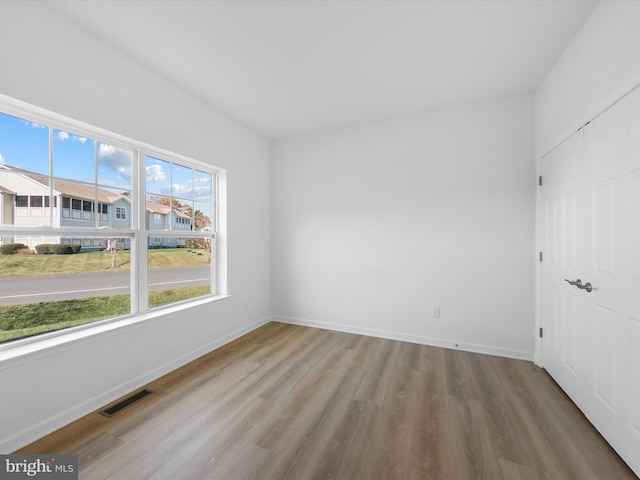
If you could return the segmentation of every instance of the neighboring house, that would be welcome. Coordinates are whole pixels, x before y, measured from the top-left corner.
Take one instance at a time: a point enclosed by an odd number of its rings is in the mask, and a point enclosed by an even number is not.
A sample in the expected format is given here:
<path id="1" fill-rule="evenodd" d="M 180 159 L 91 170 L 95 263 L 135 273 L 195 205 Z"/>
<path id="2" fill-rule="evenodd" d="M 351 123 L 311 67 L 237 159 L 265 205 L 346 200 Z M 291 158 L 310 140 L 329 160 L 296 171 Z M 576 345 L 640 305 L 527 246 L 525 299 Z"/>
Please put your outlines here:
<path id="1" fill-rule="evenodd" d="M 51 211 L 53 207 L 53 227 L 85 227 L 90 226 L 129 229 L 131 222 L 131 207 L 130 200 L 127 196 L 104 189 L 95 189 L 91 185 L 65 180 L 55 179 L 53 187 L 53 206 L 51 206 L 48 178 L 29 171 L 0 164 L 0 221 L 3 225 L 34 226 L 49 224 Z M 145 219 L 148 230 L 191 230 L 192 219 L 182 212 L 159 203 L 147 201 Z M 41 243 L 76 243 L 82 245 L 83 250 L 96 250 L 105 248 L 104 238 L 79 238 L 71 236 L 56 236 L 40 237 L 17 235 L 17 236 L 0 238 L 0 244 L 16 242 L 25 244 L 32 248 Z M 149 237 L 149 246 L 158 247 L 177 247 L 184 246 L 185 240 L 181 238 Z M 129 241 L 126 240 L 123 248 L 130 248 Z"/>
<path id="2" fill-rule="evenodd" d="M 182 238 L 154 237 L 150 235 L 155 231 L 159 231 L 170 230 L 177 231 L 181 230 L 190 231 L 192 221 L 190 216 L 176 209 L 172 209 L 167 205 L 149 201 L 146 201 L 146 216 L 145 214 L 146 228 L 150 234 L 148 245 L 153 248 L 168 247 L 183 247 L 186 241 Z M 172 210 L 173 214 L 169 215 Z"/>

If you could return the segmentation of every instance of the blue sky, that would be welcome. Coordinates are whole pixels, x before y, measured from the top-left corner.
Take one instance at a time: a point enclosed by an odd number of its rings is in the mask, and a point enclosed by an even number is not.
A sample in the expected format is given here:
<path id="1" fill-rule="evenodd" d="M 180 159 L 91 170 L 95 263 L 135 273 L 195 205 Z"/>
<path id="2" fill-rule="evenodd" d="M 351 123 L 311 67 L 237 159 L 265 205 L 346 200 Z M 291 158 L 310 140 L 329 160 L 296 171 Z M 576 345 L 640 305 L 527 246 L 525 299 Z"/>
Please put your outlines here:
<path id="1" fill-rule="evenodd" d="M 98 184 L 124 190 L 131 190 L 131 176 L 132 152 L 121 149 L 68 132 L 54 129 L 53 133 L 54 167 L 54 176 L 65 179 L 95 183 L 95 151 L 97 145 L 98 153 Z M 0 162 L 5 164 L 48 175 L 49 171 L 49 128 L 39 124 L 0 113 Z"/>
<path id="2" fill-rule="evenodd" d="M 0 163 L 27 169 L 39 173 L 48 174 L 48 150 L 48 128 L 0 113 Z"/>
<path id="3" fill-rule="evenodd" d="M 97 148 L 98 159 L 97 184 L 117 192 L 131 191 L 131 173 L 133 152 L 125 150 L 69 132 L 53 129 L 54 177 L 91 183 L 95 183 L 96 173 L 95 157 Z M 171 195 L 183 203 L 188 203 L 211 218 L 212 188 L 212 174 L 147 156 L 145 163 L 147 193 L 163 196 Z M 49 128 L 33 122 L 0 113 L 0 163 L 47 175 L 49 174 Z"/>

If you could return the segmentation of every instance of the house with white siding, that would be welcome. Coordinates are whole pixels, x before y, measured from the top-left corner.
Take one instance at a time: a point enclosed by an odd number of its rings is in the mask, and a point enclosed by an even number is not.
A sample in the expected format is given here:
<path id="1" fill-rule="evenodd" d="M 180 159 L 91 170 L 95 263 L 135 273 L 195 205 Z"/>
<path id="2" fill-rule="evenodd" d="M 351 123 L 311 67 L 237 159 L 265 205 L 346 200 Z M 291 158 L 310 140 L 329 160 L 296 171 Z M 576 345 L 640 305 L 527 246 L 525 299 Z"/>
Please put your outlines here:
<path id="1" fill-rule="evenodd" d="M 146 201 L 145 208 L 146 213 L 145 216 L 146 227 L 148 232 L 170 230 L 177 231 L 181 230 L 188 231 L 192 230 L 192 220 L 190 216 L 179 210 L 160 203 Z M 183 247 L 185 244 L 185 238 L 172 238 L 150 235 L 148 244 L 150 248 L 177 247 Z"/>
<path id="2" fill-rule="evenodd" d="M 115 229 L 129 229 L 131 224 L 131 203 L 127 195 L 73 181 L 54 179 L 53 196 L 50 195 L 49 178 L 27 170 L 0 164 L 0 223 L 4 225 L 29 226 L 51 225 L 55 227 L 79 227 L 94 226 Z M 145 207 L 145 221 L 148 230 L 160 231 L 171 230 L 191 230 L 192 220 L 190 216 L 181 211 L 159 203 L 147 201 Z M 105 248 L 104 238 L 79 238 L 71 236 L 52 236 L 48 237 L 17 235 L 0 239 L 0 243 L 23 243 L 31 248 L 44 243 L 74 243 L 82 245 L 83 250 L 97 250 Z M 149 245 L 156 248 L 184 246 L 185 240 L 181 238 L 169 238 L 158 236 L 149 238 Z M 128 239 L 123 248 L 129 248 Z"/>

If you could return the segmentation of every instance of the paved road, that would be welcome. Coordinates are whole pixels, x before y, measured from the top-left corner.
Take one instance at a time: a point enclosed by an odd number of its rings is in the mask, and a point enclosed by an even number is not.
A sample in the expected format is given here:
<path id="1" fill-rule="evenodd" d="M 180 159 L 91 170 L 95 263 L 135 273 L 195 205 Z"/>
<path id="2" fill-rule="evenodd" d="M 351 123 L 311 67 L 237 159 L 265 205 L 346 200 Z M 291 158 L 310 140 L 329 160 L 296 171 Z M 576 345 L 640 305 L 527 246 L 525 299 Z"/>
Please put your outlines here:
<path id="1" fill-rule="evenodd" d="M 0 278 L 0 305 L 9 305 L 33 303 L 49 301 L 112 295 L 129 293 L 130 271 L 110 271 L 74 274 Z M 175 288 L 204 285 L 209 283 L 210 267 L 185 267 L 179 268 L 154 269 L 149 271 L 149 285 L 151 290 L 161 290 Z"/>

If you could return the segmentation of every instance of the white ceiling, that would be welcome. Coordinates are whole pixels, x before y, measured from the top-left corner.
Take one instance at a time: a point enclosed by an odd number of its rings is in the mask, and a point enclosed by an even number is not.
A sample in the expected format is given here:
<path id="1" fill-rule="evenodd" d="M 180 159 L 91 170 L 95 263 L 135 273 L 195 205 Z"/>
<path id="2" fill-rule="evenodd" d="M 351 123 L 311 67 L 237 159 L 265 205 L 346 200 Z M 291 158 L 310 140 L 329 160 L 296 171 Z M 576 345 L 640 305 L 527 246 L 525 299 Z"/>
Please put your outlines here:
<path id="1" fill-rule="evenodd" d="M 166 0 L 94 1 L 56 0 L 42 3 L 207 103 L 218 108 L 269 138 L 280 138 L 400 116 L 439 107 L 534 91 L 598 3 L 593 0 L 538 0 L 310 1 L 216 1 Z"/>

